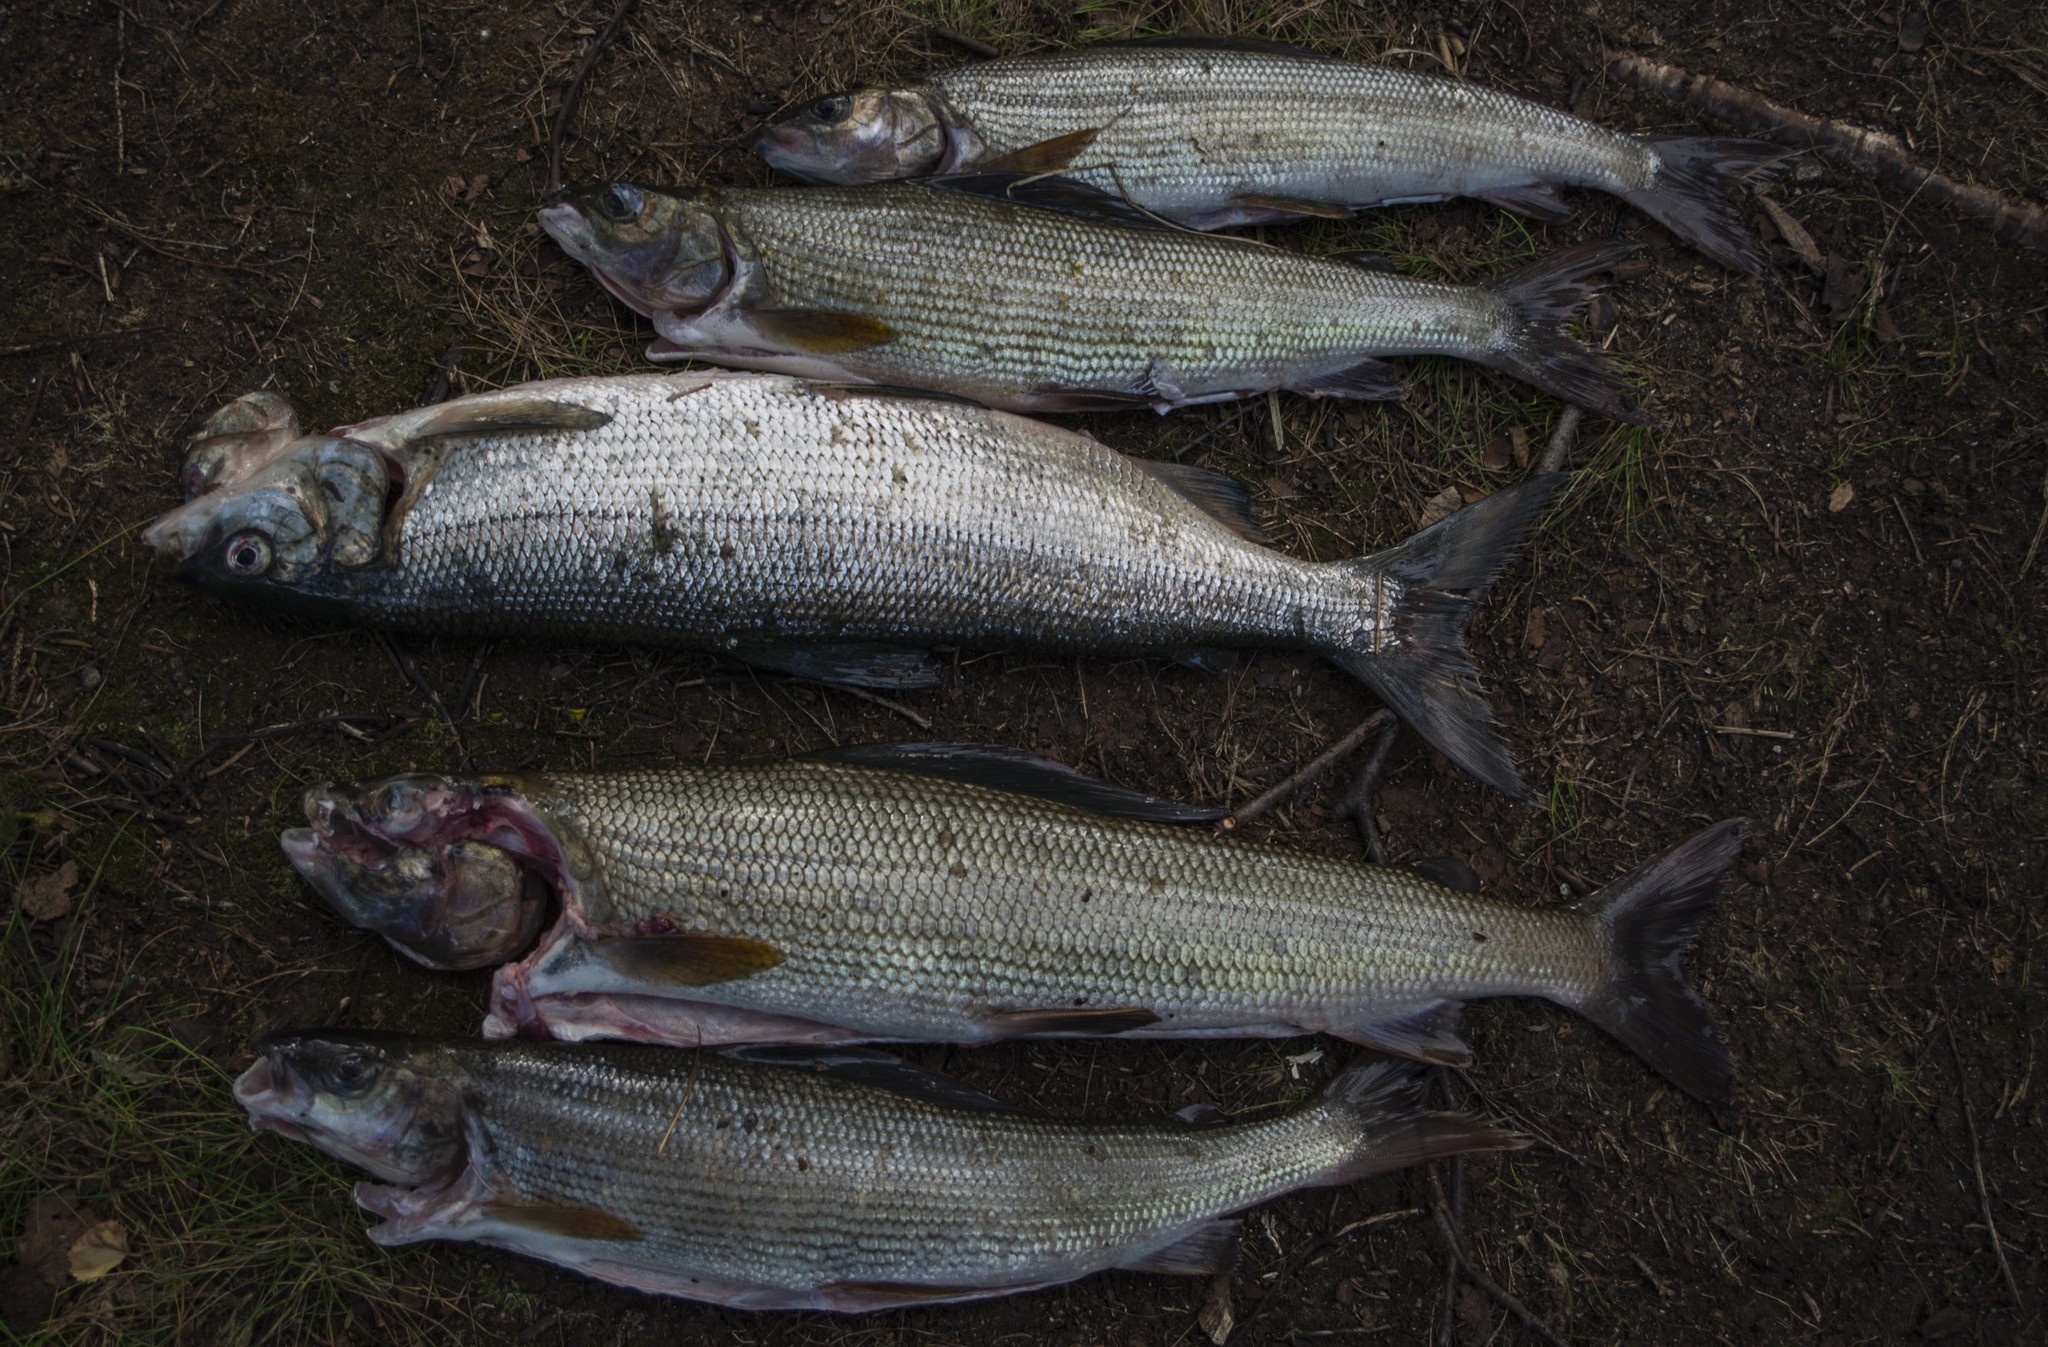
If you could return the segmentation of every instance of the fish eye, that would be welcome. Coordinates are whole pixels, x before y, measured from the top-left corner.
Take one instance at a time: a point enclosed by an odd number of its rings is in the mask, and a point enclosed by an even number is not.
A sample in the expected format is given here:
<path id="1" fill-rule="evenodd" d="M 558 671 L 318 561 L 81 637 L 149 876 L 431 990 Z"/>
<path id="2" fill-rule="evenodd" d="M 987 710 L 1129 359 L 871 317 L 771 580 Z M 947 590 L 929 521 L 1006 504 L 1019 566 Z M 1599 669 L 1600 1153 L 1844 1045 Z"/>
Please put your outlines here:
<path id="1" fill-rule="evenodd" d="M 821 99 L 813 105 L 812 112 L 815 117 L 824 122 L 837 123 L 846 119 L 851 110 L 851 99 L 844 95 L 832 95 Z"/>
<path id="2" fill-rule="evenodd" d="M 262 575 L 270 566 L 273 554 L 269 541 L 260 533 L 249 531 L 236 535 L 227 542 L 222 553 L 223 564 L 230 574 L 245 578 L 252 578 Z"/>
<path id="3" fill-rule="evenodd" d="M 359 1096 L 375 1085 L 382 1071 L 377 1063 L 364 1055 L 351 1052 L 341 1057 L 328 1072 L 329 1085 L 335 1093 L 349 1097 Z"/>
<path id="4" fill-rule="evenodd" d="M 625 223 L 634 220 L 639 216 L 644 199 L 639 189 L 627 184 L 613 184 L 597 197 L 596 203 L 599 213 L 612 222 Z"/>

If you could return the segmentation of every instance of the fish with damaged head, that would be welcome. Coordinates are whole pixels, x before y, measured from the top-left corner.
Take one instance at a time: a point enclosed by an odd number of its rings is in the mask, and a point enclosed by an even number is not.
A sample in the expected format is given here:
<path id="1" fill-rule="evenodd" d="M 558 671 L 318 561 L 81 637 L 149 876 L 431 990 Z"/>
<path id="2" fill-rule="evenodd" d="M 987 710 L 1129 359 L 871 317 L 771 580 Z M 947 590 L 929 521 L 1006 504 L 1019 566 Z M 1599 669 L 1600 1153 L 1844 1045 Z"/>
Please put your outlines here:
<path id="1" fill-rule="evenodd" d="M 1346 1069 L 1319 1095 L 1290 1111 L 1241 1122 L 1169 1119 L 1131 1125 L 1070 1124 L 1025 1114 L 958 1083 L 875 1052 L 762 1049 L 693 1053 L 621 1044 L 486 1043 L 335 1030 L 273 1034 L 234 1087 L 256 1130 L 277 1132 L 368 1170 L 380 1182 L 357 1185 L 357 1204 L 383 1219 L 367 1234 L 386 1247 L 428 1240 L 468 1241 L 520 1253 L 613 1284 L 737 1308 L 860 1311 L 978 1299 L 1048 1287 L 1113 1268 L 1192 1275 L 1222 1272 L 1235 1261 L 1240 1210 L 1302 1188 L 1343 1184 L 1447 1156 L 1520 1148 L 1521 1138 L 1467 1117 L 1426 1111 L 1422 1068 L 1383 1060 Z"/>
<path id="2" fill-rule="evenodd" d="M 1720 264 L 1757 276 L 1765 274 L 1764 252 L 1734 203 L 1735 185 L 1784 159 L 1784 148 L 1756 140 L 1645 136 L 1620 132 L 1478 84 L 1258 42 L 1181 37 L 1045 52 L 966 65 L 905 88 L 864 87 L 827 96 L 757 131 L 753 148 L 772 166 L 806 182 L 849 185 L 920 176 L 1010 170 L 1067 174 L 1186 227 L 1210 229 L 1316 216 L 1339 217 L 1373 206 L 1474 197 L 1529 215 L 1557 219 L 1570 210 L 1558 188 L 1588 188 L 1620 197 Z"/>
<path id="3" fill-rule="evenodd" d="M 1741 847 L 1742 821 L 1713 826 L 1573 908 L 1526 908 L 1454 890 L 1416 872 L 1309 855 L 1177 825 L 1213 821 L 1219 813 L 1124 790 L 1020 752 L 951 745 L 868 745 L 783 761 L 603 773 L 463 778 L 412 775 L 307 793 L 308 824 L 281 837 L 292 863 L 343 917 L 428 967 L 478 968 L 519 954 L 558 904 L 559 915 L 538 948 L 496 973 L 486 1034 L 624 1038 L 681 1045 L 909 1041 L 981 1044 L 1022 1037 L 1093 1035 L 1178 1039 L 1331 1033 L 1383 1051 L 1456 1066 L 1470 1059 L 1458 1030 L 1465 1001 L 1502 996 L 1540 997 L 1585 1015 L 1726 1121 L 1736 1111 L 1728 1061 L 1702 1000 L 1684 978 L 1683 957 Z"/>
<path id="4" fill-rule="evenodd" d="M 1498 576 L 1559 480 L 1546 476 L 1494 493 L 1383 553 L 1328 564 L 1298 560 L 1265 546 L 1242 485 L 1204 468 L 1126 458 L 1081 435 L 955 401 L 817 386 L 778 376 L 689 373 L 557 380 L 476 395 L 299 439 L 156 521 L 142 537 L 179 576 L 236 601 L 381 628 L 691 646 L 808 677 L 864 686 L 926 686 L 946 676 L 931 647 L 966 644 L 1194 658 L 1220 647 L 1315 650 L 1364 681 L 1428 741 L 1481 780 L 1519 798 L 1528 790 L 1496 735 L 1462 642 L 1480 593 Z"/>
<path id="5" fill-rule="evenodd" d="M 619 182 L 574 193 L 540 211 L 541 226 L 626 306 L 651 319 L 660 338 L 649 357 L 934 390 L 1013 410 L 1168 409 L 1285 389 L 1317 397 L 1398 398 L 1402 383 L 1382 356 L 1440 355 L 1481 363 L 1587 409 L 1622 420 L 1642 420 L 1612 359 L 1569 334 L 1566 325 L 1632 243 L 1579 245 L 1483 284 L 1459 285 L 1413 278 L 1255 243 L 1175 229 L 1073 179 L 1000 173 L 848 188 L 706 190 L 677 195 Z"/>

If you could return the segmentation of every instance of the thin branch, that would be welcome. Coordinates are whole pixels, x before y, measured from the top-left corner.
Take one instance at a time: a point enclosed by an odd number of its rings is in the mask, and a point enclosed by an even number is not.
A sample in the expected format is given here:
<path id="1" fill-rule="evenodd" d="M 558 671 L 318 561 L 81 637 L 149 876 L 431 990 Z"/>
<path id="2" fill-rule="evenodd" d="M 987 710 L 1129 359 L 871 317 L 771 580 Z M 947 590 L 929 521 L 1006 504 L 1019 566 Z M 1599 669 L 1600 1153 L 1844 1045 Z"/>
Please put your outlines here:
<path id="1" fill-rule="evenodd" d="M 1433 1212 L 1439 1233 L 1464 1276 L 1519 1321 L 1528 1332 L 1551 1347 L 1568 1347 L 1546 1325 L 1515 1297 L 1495 1282 L 1467 1256 L 1454 1230 L 1442 1184 L 1433 1171 L 1426 1174 L 1433 1200 Z"/>
<path id="2" fill-rule="evenodd" d="M 580 104 L 583 89 L 598 57 L 614 38 L 637 0 L 622 0 L 610 20 L 594 39 L 565 93 L 550 135 L 548 193 L 552 195 L 560 192 L 564 185 L 562 174 L 563 145 L 567 130 Z"/>
<path id="3" fill-rule="evenodd" d="M 1304 789 L 1336 763 L 1354 752 L 1366 739 L 1384 726 L 1395 723 L 1392 713 L 1384 709 L 1371 714 L 1341 740 L 1284 781 L 1261 794 L 1248 804 L 1218 822 L 1218 829 L 1230 831 L 1262 816 Z"/>
<path id="4" fill-rule="evenodd" d="M 984 59 L 997 59 L 1000 55 L 999 50 L 992 45 L 948 27 L 933 27 L 930 31 L 932 37 L 958 47 Z"/>
<path id="5" fill-rule="evenodd" d="M 1969 1081 L 1954 1033 L 1952 1018 L 1944 1016 L 1944 1024 L 1958 1076 L 1958 1098 L 1962 1106 L 1971 1144 L 1972 1171 L 1981 1211 L 1992 1249 L 2006 1284 L 2023 1321 L 2028 1314 L 2027 1306 L 2008 1260 L 1995 1222 L 1982 1167 L 1980 1142 L 1973 1109 L 1968 1096 Z"/>
<path id="6" fill-rule="evenodd" d="M 1569 404 L 1560 417 L 1537 468 L 1537 474 L 1548 474 L 1562 471 L 1573 449 L 1583 416 L 1582 408 Z"/>

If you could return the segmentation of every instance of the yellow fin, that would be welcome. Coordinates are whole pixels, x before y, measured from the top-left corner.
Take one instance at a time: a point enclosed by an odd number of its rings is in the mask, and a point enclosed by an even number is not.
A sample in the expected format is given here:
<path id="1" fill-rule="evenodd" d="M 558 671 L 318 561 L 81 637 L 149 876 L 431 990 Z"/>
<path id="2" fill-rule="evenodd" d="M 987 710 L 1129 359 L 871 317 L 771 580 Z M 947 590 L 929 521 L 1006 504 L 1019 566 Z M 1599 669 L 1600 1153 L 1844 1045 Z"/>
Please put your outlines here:
<path id="1" fill-rule="evenodd" d="M 781 964 L 785 956 L 779 948 L 749 937 L 682 932 L 664 935 L 600 938 L 589 945 L 591 956 L 621 974 L 643 982 L 683 986 L 701 986 L 741 979 Z"/>
<path id="2" fill-rule="evenodd" d="M 896 335 L 886 324 L 867 316 L 830 310 L 795 308 L 752 310 L 747 315 L 748 322 L 763 336 L 794 351 L 813 354 L 836 354 L 859 350 L 889 342 Z"/>
<path id="3" fill-rule="evenodd" d="M 491 1203 L 482 1209 L 490 1218 L 538 1232 L 570 1239 L 615 1242 L 637 1242 L 644 1238 L 643 1232 L 629 1222 L 605 1212 L 591 1208 L 560 1205 L 535 1205 L 515 1203 Z"/>
<path id="4" fill-rule="evenodd" d="M 1031 173 L 1046 173 L 1057 172 L 1065 168 L 1094 142 L 1100 133 L 1100 128 L 1089 128 L 1050 139 L 1016 150 L 976 167 L 975 172 L 993 173 L 1008 172 Z"/>

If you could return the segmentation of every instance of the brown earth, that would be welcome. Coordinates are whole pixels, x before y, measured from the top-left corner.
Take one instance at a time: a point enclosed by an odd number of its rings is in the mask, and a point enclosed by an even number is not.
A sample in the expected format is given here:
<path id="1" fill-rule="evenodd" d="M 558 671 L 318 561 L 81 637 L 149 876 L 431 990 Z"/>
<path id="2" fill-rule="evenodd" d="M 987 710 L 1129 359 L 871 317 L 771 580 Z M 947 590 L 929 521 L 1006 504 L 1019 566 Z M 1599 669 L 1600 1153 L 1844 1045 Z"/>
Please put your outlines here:
<path id="1" fill-rule="evenodd" d="M 489 1251 L 369 1248 L 339 1166 L 275 1138 L 246 1138 L 225 1088 L 255 1034 L 286 1022 L 472 1029 L 483 978 L 427 976 L 309 902 L 272 841 L 309 782 L 457 763 L 565 768 L 778 753 L 845 741 L 930 737 L 1021 745 L 1163 794 L 1239 803 L 1346 731 L 1367 709 L 1355 686 L 1311 660 L 1261 655 L 1232 673 L 994 654 L 946 689 L 904 697 L 933 729 L 841 692 L 754 677 L 693 655 L 380 638 L 251 616 L 156 578 L 131 531 L 174 501 L 179 433 L 235 393 L 274 386 L 322 425 L 548 372 L 633 369 L 647 336 L 533 229 L 555 101 L 610 7 L 187 0 L 174 4 L 61 3 L 0 10 L 0 274 L 6 275 L 0 489 L 0 831 L 5 880 L 0 1091 L 0 1240 L 52 1208 L 107 1212 L 129 1235 L 124 1264 L 49 1301 L 38 1272 L 6 1280 L 8 1333 L 48 1342 L 301 1340 L 1199 1343 L 1202 1284 L 1123 1273 L 1005 1302 L 852 1319 L 744 1316 L 613 1291 Z M 1571 1343 L 2036 1342 L 2048 1289 L 2048 1100 L 2032 1084 L 2042 1039 L 2043 619 L 2048 458 L 2044 264 L 1831 163 L 1810 161 L 1771 189 L 1825 255 L 1818 273 L 1778 243 L 1768 282 L 1728 276 L 1603 197 L 1551 227 L 1463 203 L 1310 232 L 1464 275 L 1587 236 L 1643 237 L 1650 264 L 1601 314 L 1663 419 L 1650 434 L 1588 425 L 1580 488 L 1484 611 L 1476 643 L 1511 744 L 1552 791 L 1547 813 L 1515 809 L 1402 739 L 1377 800 L 1396 857 L 1461 855 L 1507 900 L 1554 903 L 1574 875 L 1601 882 L 1720 816 L 1757 820 L 1747 859 L 1692 965 L 1727 1034 L 1751 1108 L 1728 1133 L 1584 1023 L 1532 1003 L 1478 1008 L 1478 1063 L 1454 1095 L 1555 1145 L 1468 1166 L 1464 1230 L 1475 1261 Z M 1898 132 L 1947 172 L 2039 197 L 2048 186 L 2048 22 L 2033 5 L 1491 4 L 945 4 L 919 9 L 648 2 L 598 63 L 567 155 L 572 179 L 767 181 L 737 137 L 769 110 L 859 77 L 910 76 L 963 58 L 926 34 L 941 21 L 1014 49 L 1138 31 L 1236 30 L 1428 65 L 1441 52 L 1474 77 L 1632 129 L 1694 130 L 1688 113 L 1602 78 L 1603 38 L 1821 114 Z M 1284 402 L 1280 448 L 1267 409 L 1087 419 L 1117 448 L 1164 453 L 1212 430 L 1192 457 L 1260 483 L 1285 546 L 1331 558 L 1397 539 L 1446 486 L 1479 493 L 1519 476 L 1558 408 L 1489 376 L 1424 364 L 1401 406 Z M 1254 1214 L 1231 1294 L 1238 1343 L 1430 1339 L 1446 1306 L 1456 1342 L 1516 1341 L 1525 1333 L 1482 1293 L 1446 1285 L 1421 1173 L 1280 1201 Z M 990 1089 L 1077 1118 L 1140 1116 L 1202 1098 L 1243 1109 L 1298 1090 L 1286 1058 L 1310 1045 L 1043 1045 L 916 1054 Z M 1353 853 L 1339 771 L 1258 831 L 1333 854 Z"/>

